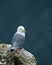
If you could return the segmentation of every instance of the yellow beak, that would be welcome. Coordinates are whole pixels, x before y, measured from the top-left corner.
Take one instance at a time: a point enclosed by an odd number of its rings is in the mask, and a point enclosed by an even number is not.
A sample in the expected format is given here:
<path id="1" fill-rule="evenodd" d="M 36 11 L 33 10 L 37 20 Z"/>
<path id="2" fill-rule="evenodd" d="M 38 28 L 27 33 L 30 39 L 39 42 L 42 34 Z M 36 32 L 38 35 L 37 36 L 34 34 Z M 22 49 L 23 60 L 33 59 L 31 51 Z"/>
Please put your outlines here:
<path id="1" fill-rule="evenodd" d="M 26 30 L 22 31 L 25 32 L 26 32 Z"/>

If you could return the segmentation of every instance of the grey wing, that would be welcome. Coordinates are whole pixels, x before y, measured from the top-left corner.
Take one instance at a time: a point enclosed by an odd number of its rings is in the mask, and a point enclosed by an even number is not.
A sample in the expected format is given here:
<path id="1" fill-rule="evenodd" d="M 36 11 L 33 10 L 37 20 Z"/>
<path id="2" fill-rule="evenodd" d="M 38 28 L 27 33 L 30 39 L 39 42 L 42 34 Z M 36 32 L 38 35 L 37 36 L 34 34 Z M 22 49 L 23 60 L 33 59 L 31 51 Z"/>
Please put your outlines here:
<path id="1" fill-rule="evenodd" d="M 22 47 L 25 40 L 25 37 L 19 34 L 14 34 L 12 41 L 12 46 L 18 47 Z"/>

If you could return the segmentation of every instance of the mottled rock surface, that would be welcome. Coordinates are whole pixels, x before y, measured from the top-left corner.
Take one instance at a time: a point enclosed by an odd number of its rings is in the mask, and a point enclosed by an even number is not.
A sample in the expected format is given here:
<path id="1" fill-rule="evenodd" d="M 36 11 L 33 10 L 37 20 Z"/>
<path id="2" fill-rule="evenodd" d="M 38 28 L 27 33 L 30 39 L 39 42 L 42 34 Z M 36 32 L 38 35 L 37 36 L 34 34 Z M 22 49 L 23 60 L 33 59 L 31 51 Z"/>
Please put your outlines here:
<path id="1" fill-rule="evenodd" d="M 21 49 L 19 49 L 15 51 L 10 51 L 11 45 L 9 44 L 0 44 L 0 65 L 36 65 L 36 60 L 34 56 L 29 52 L 23 48 Z"/>

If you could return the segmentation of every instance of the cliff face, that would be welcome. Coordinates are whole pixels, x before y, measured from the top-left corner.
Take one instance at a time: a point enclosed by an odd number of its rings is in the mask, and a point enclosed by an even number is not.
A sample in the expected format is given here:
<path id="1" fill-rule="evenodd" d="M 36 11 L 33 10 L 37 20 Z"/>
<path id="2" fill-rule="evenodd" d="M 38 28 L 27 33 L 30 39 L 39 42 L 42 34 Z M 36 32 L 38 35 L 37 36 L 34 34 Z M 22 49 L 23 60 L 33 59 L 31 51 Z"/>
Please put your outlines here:
<path id="1" fill-rule="evenodd" d="M 0 65 L 36 65 L 36 60 L 34 56 L 29 52 L 23 48 L 21 49 L 19 49 L 15 51 L 10 51 L 10 49 L 11 45 L 9 44 L 0 44 Z"/>

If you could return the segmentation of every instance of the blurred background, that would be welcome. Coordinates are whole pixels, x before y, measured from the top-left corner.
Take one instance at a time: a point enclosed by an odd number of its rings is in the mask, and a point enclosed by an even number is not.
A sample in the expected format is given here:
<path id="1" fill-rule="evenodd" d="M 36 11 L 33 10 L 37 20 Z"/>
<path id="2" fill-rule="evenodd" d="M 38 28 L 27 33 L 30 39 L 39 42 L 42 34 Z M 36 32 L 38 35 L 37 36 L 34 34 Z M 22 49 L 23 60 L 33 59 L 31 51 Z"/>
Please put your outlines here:
<path id="1" fill-rule="evenodd" d="M 26 34 L 26 40 L 24 46 L 24 48 L 33 54 L 35 55 L 33 56 L 35 56 L 37 61 L 37 65 L 52 65 L 52 0 L 0 0 L 0 43 L 7 43 L 11 44 L 11 42 L 13 35 L 16 31 L 16 29 L 19 25 L 23 25 L 26 29 L 27 33 Z"/>

